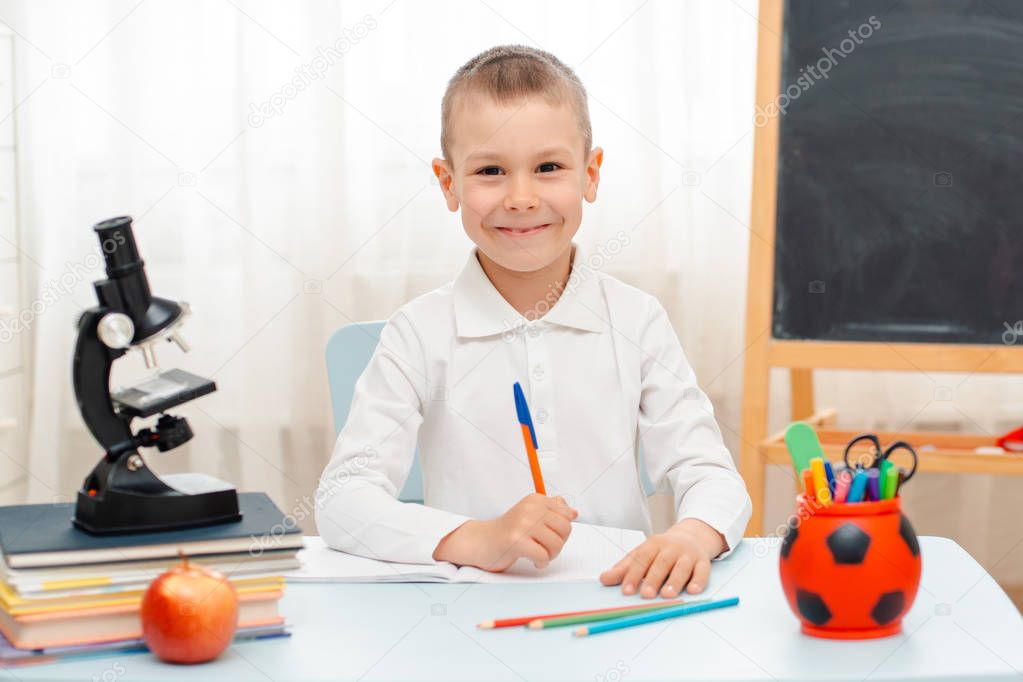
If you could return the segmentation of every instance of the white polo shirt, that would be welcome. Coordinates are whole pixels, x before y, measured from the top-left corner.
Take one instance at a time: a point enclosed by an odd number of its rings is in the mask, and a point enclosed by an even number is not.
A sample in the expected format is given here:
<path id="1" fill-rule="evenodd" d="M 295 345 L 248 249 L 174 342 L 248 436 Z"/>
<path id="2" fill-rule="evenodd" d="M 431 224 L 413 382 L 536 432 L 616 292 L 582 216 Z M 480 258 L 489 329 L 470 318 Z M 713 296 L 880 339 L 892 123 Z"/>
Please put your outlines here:
<path id="1" fill-rule="evenodd" d="M 483 271 L 474 249 L 457 280 L 405 304 L 388 320 L 372 359 L 356 385 L 351 410 L 317 490 L 317 530 L 329 546 L 355 554 L 398 562 L 429 563 L 440 539 L 470 518 L 492 520 L 534 490 L 513 396 L 513 383 L 521 383 L 533 418 L 546 494 L 560 495 L 579 511 L 579 522 L 651 531 L 649 509 L 637 467 L 641 442 L 648 476 L 658 489 L 673 491 L 677 518 L 700 518 L 723 534 L 730 550 L 740 541 L 752 511 L 745 485 L 723 443 L 710 401 L 700 388 L 666 313 L 656 298 L 590 267 L 574 245 L 572 274 L 559 300 L 537 320 L 527 320 L 502 297 Z M 413 460 L 418 439 L 425 505 L 397 501 Z"/>

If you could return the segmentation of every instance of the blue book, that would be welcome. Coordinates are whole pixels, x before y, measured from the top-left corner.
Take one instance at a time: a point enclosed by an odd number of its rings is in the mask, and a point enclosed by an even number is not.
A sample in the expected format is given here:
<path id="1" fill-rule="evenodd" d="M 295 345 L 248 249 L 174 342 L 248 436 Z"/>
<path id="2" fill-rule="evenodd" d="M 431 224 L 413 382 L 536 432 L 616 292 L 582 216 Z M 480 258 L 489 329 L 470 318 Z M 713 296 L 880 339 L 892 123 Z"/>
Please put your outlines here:
<path id="1" fill-rule="evenodd" d="M 74 503 L 17 505 L 0 507 L 0 548 L 7 566 L 14 568 L 30 568 L 131 561 L 175 557 L 181 549 L 187 556 L 241 552 L 258 552 L 302 547 L 301 529 L 294 522 L 290 522 L 264 492 L 238 493 L 239 507 L 243 517 L 237 521 L 189 529 L 99 536 L 88 533 L 73 526 Z"/>

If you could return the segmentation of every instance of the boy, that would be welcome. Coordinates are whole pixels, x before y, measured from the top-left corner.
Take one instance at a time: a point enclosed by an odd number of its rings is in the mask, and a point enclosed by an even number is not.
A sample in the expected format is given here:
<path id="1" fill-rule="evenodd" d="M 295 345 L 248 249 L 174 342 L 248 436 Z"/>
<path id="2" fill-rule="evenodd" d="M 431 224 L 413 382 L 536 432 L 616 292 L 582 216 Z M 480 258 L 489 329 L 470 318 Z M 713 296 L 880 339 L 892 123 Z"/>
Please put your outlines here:
<path id="1" fill-rule="evenodd" d="M 419 563 L 446 561 L 501 572 L 522 556 L 541 569 L 557 556 L 570 536 L 572 520 L 652 531 L 637 465 L 638 444 L 642 441 L 648 474 L 655 485 L 667 484 L 673 490 L 678 522 L 665 532 L 651 537 L 599 576 L 604 585 L 622 585 L 622 593 L 669 597 L 703 591 L 709 579 L 710 561 L 730 551 L 740 539 L 752 511 L 747 492 L 721 439 L 710 402 L 698 386 L 661 304 L 653 297 L 589 267 L 572 240 L 582 219 L 582 201 L 595 202 L 603 151 L 593 146 L 585 90 L 575 74 L 552 54 L 524 46 L 491 48 L 465 64 L 450 81 L 442 103 L 442 158 L 432 161 L 448 209 L 461 212 L 462 226 L 476 246 L 456 281 L 405 304 L 386 324 L 374 356 L 356 386 L 351 412 L 317 490 L 317 525 L 326 543 L 335 549 L 386 560 Z M 521 381 L 533 418 L 547 495 L 535 494 L 511 394 L 514 381 Z M 397 501 L 419 440 L 425 506 Z"/>

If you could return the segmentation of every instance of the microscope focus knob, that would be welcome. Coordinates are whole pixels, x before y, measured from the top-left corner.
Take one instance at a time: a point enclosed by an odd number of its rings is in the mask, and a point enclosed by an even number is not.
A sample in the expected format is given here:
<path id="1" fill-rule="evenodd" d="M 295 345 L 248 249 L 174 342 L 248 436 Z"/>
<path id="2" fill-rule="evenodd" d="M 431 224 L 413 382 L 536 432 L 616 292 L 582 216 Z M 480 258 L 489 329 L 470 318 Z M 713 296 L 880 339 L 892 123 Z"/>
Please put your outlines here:
<path id="1" fill-rule="evenodd" d="M 131 318 L 122 313 L 115 312 L 104 315 L 100 320 L 97 326 L 97 334 L 99 338 L 108 348 L 121 349 L 129 347 L 134 336 L 135 328 Z"/>

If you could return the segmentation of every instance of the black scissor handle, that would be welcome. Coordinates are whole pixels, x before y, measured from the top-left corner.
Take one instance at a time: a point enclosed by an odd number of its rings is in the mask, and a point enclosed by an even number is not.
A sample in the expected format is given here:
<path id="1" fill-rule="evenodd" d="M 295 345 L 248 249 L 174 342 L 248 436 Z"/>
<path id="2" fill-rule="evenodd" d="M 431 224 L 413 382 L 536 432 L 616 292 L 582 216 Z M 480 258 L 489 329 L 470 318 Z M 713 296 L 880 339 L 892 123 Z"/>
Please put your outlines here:
<path id="1" fill-rule="evenodd" d="M 849 454 L 854 445 L 862 441 L 869 441 L 875 449 L 874 460 L 868 468 L 876 466 L 881 456 L 881 448 L 879 440 L 875 434 L 869 433 L 859 435 L 849 442 L 845 449 L 843 456 L 843 461 L 847 469 L 854 470 L 857 468 L 849 464 Z"/>
<path id="2" fill-rule="evenodd" d="M 883 459 L 887 460 L 894 451 L 899 450 L 905 450 L 909 452 L 912 458 L 913 464 L 911 469 L 902 479 L 903 483 L 912 478 L 918 466 L 918 457 L 916 451 L 911 445 L 904 441 L 897 441 L 889 446 L 884 452 Z"/>

